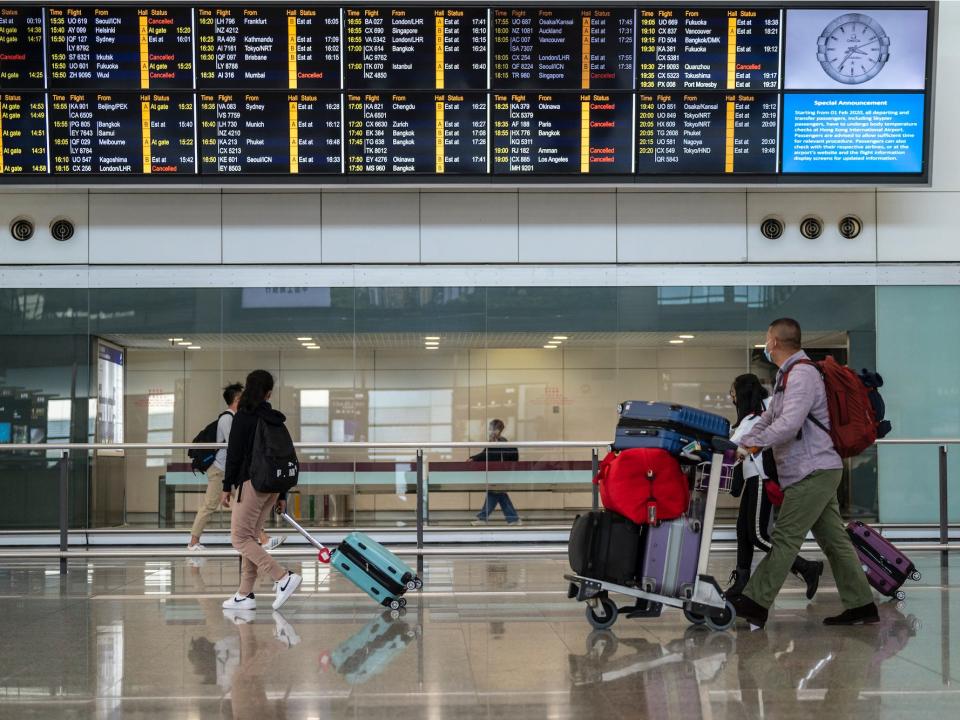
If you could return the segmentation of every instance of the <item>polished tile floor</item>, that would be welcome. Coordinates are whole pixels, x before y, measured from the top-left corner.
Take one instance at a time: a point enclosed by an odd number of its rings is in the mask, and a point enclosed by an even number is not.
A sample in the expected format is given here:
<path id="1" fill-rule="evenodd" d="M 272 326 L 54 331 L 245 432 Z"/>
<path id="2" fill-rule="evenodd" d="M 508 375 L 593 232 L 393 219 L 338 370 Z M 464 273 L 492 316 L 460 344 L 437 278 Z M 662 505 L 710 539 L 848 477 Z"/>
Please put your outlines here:
<path id="1" fill-rule="evenodd" d="M 268 586 L 252 622 L 225 617 L 219 604 L 237 585 L 237 562 L 209 560 L 197 568 L 184 561 L 103 560 L 74 562 L 63 580 L 55 564 L 25 561 L 0 563 L 0 718 L 303 718 L 383 720 L 622 718 L 772 718 L 943 719 L 960 717 L 960 556 L 953 556 L 943 568 L 938 554 L 916 554 L 923 581 L 910 584 L 903 607 L 885 602 L 878 626 L 826 630 L 819 621 L 840 608 L 830 578 L 813 604 L 806 603 L 796 582 L 789 579 L 766 631 L 751 632 L 742 626 L 724 634 L 690 627 L 676 611 L 653 620 L 620 620 L 610 631 L 592 632 L 580 605 L 565 598 L 564 557 L 494 557 L 488 559 L 427 557 L 424 570 L 426 587 L 399 620 L 383 616 L 345 580 L 313 562 L 303 563 L 304 586 L 279 615 L 271 612 Z M 733 556 L 717 554 L 711 570 L 725 577 Z"/>

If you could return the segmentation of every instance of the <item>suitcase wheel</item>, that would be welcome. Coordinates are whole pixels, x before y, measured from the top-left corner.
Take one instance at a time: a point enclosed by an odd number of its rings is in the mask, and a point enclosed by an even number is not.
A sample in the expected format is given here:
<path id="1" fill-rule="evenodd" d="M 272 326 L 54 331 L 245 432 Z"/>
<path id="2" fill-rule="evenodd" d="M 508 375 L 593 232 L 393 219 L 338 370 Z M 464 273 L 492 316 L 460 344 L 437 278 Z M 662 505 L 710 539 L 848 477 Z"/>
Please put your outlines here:
<path id="1" fill-rule="evenodd" d="M 727 599 L 724 609 L 719 615 L 712 617 L 708 615 L 705 618 L 705 623 L 711 630 L 718 631 L 724 631 L 732 627 L 736 619 L 736 612 L 732 604 Z"/>
<path id="2" fill-rule="evenodd" d="M 587 605 L 586 610 L 586 615 L 589 623 L 597 630 L 604 630 L 613 626 L 616 621 L 618 614 L 618 608 L 614 601 L 608 597 L 598 598 L 597 608 Z"/>
<path id="3" fill-rule="evenodd" d="M 695 626 L 702 625 L 706 622 L 705 616 L 692 612 L 685 608 L 683 611 L 684 616 L 691 624 Z"/>
<path id="4" fill-rule="evenodd" d="M 418 577 L 417 576 L 414 580 L 416 590 L 419 590 L 423 588 L 423 581 Z"/>
<path id="5" fill-rule="evenodd" d="M 401 603 L 402 598 L 400 599 L 393 599 L 389 602 L 389 606 L 391 610 L 400 610 L 403 606 Z"/>
<path id="6" fill-rule="evenodd" d="M 899 601 L 904 601 L 906 597 L 906 593 L 902 590 L 898 590 L 895 595 L 895 598 Z"/>
<path id="7" fill-rule="evenodd" d="M 922 575 L 921 577 L 921 572 L 916 569 L 912 571 L 910 575 L 910 579 L 916 582 L 920 582 Z"/>

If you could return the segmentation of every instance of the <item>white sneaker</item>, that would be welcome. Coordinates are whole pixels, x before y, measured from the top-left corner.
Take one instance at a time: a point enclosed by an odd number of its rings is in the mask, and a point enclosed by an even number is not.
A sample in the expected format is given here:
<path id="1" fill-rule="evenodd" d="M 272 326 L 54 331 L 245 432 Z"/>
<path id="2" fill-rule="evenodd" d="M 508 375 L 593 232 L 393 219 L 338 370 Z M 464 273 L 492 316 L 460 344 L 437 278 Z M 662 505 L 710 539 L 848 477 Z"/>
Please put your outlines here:
<path id="1" fill-rule="evenodd" d="M 256 614 L 255 610 L 250 610 L 230 608 L 229 609 L 225 608 L 223 611 L 224 618 L 236 625 L 241 625 L 255 622 Z"/>
<path id="2" fill-rule="evenodd" d="M 187 549 L 189 551 L 201 551 L 206 549 L 204 545 L 198 543 L 194 545 L 191 545 L 188 544 Z"/>
<path id="3" fill-rule="evenodd" d="M 256 610 L 256 599 L 236 594 L 223 602 L 222 607 L 229 610 Z"/>
<path id="4" fill-rule="evenodd" d="M 272 605 L 273 610 L 279 610 L 298 588 L 302 581 L 302 577 L 298 574 L 289 571 L 286 577 L 275 583 L 276 597 Z"/>
<path id="5" fill-rule="evenodd" d="M 284 535 L 280 535 L 276 536 L 271 536 L 267 542 L 261 546 L 265 551 L 270 552 L 275 549 L 281 545 L 286 541 L 287 537 Z"/>
<path id="6" fill-rule="evenodd" d="M 288 648 L 299 644 L 301 640 L 295 629 L 280 613 L 275 611 L 273 617 L 275 624 L 274 637 Z"/>
<path id="7" fill-rule="evenodd" d="M 479 519 L 474 519 L 476 520 L 471 521 L 471 526 L 477 527 L 480 526 L 484 526 L 488 524 L 487 521 Z"/>

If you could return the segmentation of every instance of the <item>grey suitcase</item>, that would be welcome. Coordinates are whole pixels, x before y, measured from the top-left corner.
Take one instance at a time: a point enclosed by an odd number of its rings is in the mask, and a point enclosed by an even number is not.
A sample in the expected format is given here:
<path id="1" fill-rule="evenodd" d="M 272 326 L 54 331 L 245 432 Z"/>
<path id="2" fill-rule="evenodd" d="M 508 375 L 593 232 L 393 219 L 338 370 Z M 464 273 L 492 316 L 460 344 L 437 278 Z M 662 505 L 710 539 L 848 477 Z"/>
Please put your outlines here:
<path id="1" fill-rule="evenodd" d="M 696 580 L 702 531 L 699 519 L 684 516 L 674 520 L 646 528 L 643 544 L 643 555 L 640 565 L 640 587 L 645 592 L 684 599 L 692 598 Z"/>

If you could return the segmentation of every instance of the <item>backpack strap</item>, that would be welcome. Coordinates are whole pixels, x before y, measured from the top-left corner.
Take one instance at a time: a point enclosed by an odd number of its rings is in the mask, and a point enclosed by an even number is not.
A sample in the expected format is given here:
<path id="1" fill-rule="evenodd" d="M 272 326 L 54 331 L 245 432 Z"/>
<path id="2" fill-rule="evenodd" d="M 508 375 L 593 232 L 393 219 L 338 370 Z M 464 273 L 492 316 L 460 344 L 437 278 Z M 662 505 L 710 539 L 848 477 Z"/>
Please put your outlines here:
<path id="1" fill-rule="evenodd" d="M 821 376 L 821 380 L 825 383 L 825 375 L 817 362 L 809 359 L 801 359 L 796 362 L 782 374 L 779 385 L 775 388 L 775 393 L 781 392 L 785 392 L 786 385 L 788 377 L 793 368 L 800 364 L 813 366 Z M 830 432 L 824 424 L 814 417 L 810 412 L 806 418 L 826 433 L 830 435 Z M 795 439 L 799 441 L 802 437 L 802 426 Z"/>

